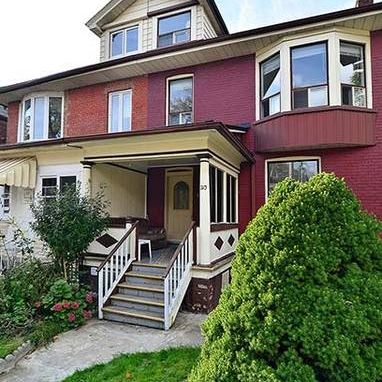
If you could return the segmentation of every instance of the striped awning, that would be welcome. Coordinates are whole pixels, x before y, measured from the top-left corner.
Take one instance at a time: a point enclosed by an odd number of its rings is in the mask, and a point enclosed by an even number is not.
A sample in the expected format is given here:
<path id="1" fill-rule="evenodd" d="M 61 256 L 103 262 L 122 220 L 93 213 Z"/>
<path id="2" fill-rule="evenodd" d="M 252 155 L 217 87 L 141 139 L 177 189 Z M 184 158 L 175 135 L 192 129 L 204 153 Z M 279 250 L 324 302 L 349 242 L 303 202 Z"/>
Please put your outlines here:
<path id="1" fill-rule="evenodd" d="M 0 159 L 0 184 L 6 184 L 12 186 L 27 188 L 35 188 L 36 182 L 36 170 L 37 168 L 36 159 L 32 157 L 25 157 L 23 158 L 10 158 Z"/>

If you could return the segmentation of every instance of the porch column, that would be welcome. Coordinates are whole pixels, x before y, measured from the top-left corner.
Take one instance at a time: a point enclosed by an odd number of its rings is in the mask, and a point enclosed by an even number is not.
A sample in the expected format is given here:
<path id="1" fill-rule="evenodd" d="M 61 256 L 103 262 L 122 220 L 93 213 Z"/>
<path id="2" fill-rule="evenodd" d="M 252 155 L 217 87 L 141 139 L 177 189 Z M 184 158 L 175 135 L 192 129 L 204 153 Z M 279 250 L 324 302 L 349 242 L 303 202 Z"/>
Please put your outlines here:
<path id="1" fill-rule="evenodd" d="M 91 186 L 91 181 L 92 167 L 94 163 L 92 162 L 83 161 L 81 163 L 83 167 L 82 170 L 81 191 L 81 192 L 84 196 L 86 194 L 91 195 L 92 191 Z"/>
<path id="2" fill-rule="evenodd" d="M 198 263 L 206 265 L 210 263 L 210 168 L 209 157 L 200 157 L 200 181 L 199 194 L 200 192 L 199 201 L 199 219 L 198 256 Z"/>

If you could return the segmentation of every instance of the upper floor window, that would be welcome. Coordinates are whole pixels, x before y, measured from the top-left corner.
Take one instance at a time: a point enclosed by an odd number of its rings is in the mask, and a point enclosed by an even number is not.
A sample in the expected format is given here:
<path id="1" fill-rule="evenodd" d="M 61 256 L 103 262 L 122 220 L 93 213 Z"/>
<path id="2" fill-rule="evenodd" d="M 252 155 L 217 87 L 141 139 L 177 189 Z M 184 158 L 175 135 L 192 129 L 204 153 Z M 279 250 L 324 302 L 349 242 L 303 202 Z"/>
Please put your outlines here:
<path id="1" fill-rule="evenodd" d="M 48 139 L 59 138 L 62 136 L 63 114 L 63 96 L 52 96 L 38 95 L 36 96 L 26 98 L 23 102 L 20 140 L 23 141 L 39 140 Z"/>
<path id="2" fill-rule="evenodd" d="M 268 59 L 261 64 L 261 96 L 262 116 L 265 117 L 280 112 L 280 92 L 281 88 L 280 63 L 280 55 L 279 53 L 274 56 Z"/>
<path id="3" fill-rule="evenodd" d="M 131 130 L 132 100 L 132 94 L 131 90 L 127 90 L 123 91 L 114 92 L 109 94 L 109 132 L 113 133 L 116 132 L 129 131 Z"/>
<path id="4" fill-rule="evenodd" d="M 327 47 L 326 42 L 293 48 L 291 51 L 292 71 L 292 101 L 294 109 L 307 107 L 324 106 L 328 104 L 328 82 Z"/>
<path id="5" fill-rule="evenodd" d="M 139 30 L 138 26 L 134 26 L 126 29 L 117 31 L 111 34 L 110 51 L 110 56 L 114 57 L 131 54 L 137 52 L 139 48 L 139 42 L 138 44 L 139 34 Z"/>
<path id="6" fill-rule="evenodd" d="M 165 17 L 158 20 L 158 40 L 157 47 L 163 47 L 186 42 L 191 40 L 191 11 L 186 12 L 182 13 Z"/>
<path id="7" fill-rule="evenodd" d="M 188 124 L 193 122 L 193 78 L 191 77 L 169 80 L 168 85 L 168 125 Z"/>
<path id="8" fill-rule="evenodd" d="M 366 106 L 366 80 L 365 75 L 364 52 L 364 46 L 359 44 L 350 43 L 341 41 L 340 46 L 341 79 L 341 87 L 342 105 L 348 105 L 364 107 Z"/>

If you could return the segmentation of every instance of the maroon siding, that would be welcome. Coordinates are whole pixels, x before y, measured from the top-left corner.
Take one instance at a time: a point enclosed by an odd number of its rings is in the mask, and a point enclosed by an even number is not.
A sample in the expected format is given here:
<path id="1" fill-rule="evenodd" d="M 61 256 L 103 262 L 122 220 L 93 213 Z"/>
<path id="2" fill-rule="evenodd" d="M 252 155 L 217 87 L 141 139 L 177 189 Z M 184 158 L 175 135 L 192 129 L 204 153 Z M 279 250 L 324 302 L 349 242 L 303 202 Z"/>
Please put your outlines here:
<path id="1" fill-rule="evenodd" d="M 307 109 L 285 113 L 255 123 L 256 145 L 257 152 L 267 152 L 322 148 L 333 148 L 355 146 L 366 146 L 375 144 L 375 133 L 376 112 L 371 110 L 366 109 L 342 107 L 329 107 L 331 108 L 311 109 Z"/>
<path id="2" fill-rule="evenodd" d="M 150 221 L 150 225 L 154 227 L 164 227 L 165 200 L 165 169 L 161 168 L 155 168 L 153 169 L 149 169 L 148 173 L 147 190 L 147 209 L 148 217 Z"/>
<path id="3" fill-rule="evenodd" d="M 255 106 L 255 65 L 253 56 L 246 56 L 197 66 L 180 70 L 151 74 L 149 77 L 149 97 L 148 126 L 152 128 L 162 126 L 166 124 L 166 79 L 171 76 L 185 74 L 194 74 L 194 110 L 195 122 L 202 122 L 214 120 L 223 122 L 227 124 L 252 124 L 254 120 Z"/>

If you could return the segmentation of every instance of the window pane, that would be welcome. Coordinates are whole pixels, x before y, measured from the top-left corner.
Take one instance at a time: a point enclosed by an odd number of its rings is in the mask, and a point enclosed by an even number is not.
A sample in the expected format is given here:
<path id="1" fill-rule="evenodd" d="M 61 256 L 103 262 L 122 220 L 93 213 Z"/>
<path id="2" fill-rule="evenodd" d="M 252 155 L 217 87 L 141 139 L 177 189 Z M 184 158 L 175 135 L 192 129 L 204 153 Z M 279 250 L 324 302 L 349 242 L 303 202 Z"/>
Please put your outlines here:
<path id="1" fill-rule="evenodd" d="M 212 223 L 216 223 L 216 170 L 214 167 L 210 166 L 210 207 L 211 221 Z"/>
<path id="2" fill-rule="evenodd" d="M 70 187 L 76 187 L 76 176 L 64 176 L 60 177 L 60 191 L 64 191 L 66 189 Z"/>
<path id="3" fill-rule="evenodd" d="M 188 12 L 180 14 L 160 19 L 159 22 L 159 35 L 163 35 L 171 33 L 177 31 L 181 30 L 188 29 L 191 27 L 191 13 L 189 12 Z"/>
<path id="4" fill-rule="evenodd" d="M 354 106 L 362 107 L 366 107 L 366 89 L 361 87 L 353 87 L 353 100 Z"/>
<path id="5" fill-rule="evenodd" d="M 126 51 L 127 53 L 132 52 L 134 52 L 138 50 L 138 28 L 136 27 L 137 28 L 132 28 L 127 30 L 126 33 Z"/>
<path id="6" fill-rule="evenodd" d="M 327 59 L 326 44 L 322 43 L 313 45 L 300 47 L 292 49 L 292 76 L 293 88 L 309 87 L 328 83 L 327 82 Z"/>
<path id="7" fill-rule="evenodd" d="M 273 57 L 266 61 L 261 65 L 262 87 L 262 99 L 267 98 L 280 92 L 280 85 L 281 87 L 280 78 L 280 56 L 278 55 Z"/>
<path id="8" fill-rule="evenodd" d="M 217 169 L 217 191 L 216 189 L 217 197 L 217 222 L 222 222 L 224 221 L 223 212 L 223 173 L 221 170 Z"/>
<path id="9" fill-rule="evenodd" d="M 327 105 L 328 103 L 328 95 L 327 88 L 328 87 L 325 86 L 321 87 L 317 87 L 309 89 L 309 107 L 314 107 Z"/>
<path id="10" fill-rule="evenodd" d="M 174 187 L 174 210 L 188 210 L 189 208 L 189 188 L 188 184 L 182 181 L 177 183 Z"/>
<path id="11" fill-rule="evenodd" d="M 44 137 L 44 125 L 45 105 L 45 101 L 44 97 L 36 97 L 34 100 L 34 127 L 33 138 L 36 139 L 43 139 Z"/>
<path id="12" fill-rule="evenodd" d="M 293 107 L 296 108 L 301 108 L 308 107 L 308 89 L 304 89 L 302 90 L 294 91 L 293 94 Z"/>
<path id="13" fill-rule="evenodd" d="M 272 115 L 276 113 L 280 112 L 280 102 L 281 102 L 280 98 L 280 94 L 278 94 L 270 98 L 269 99 L 269 115 Z"/>
<path id="14" fill-rule="evenodd" d="M 49 100 L 49 119 L 48 134 L 48 138 L 60 138 L 61 134 L 62 107 L 62 98 L 60 97 L 50 97 Z"/>
<path id="15" fill-rule="evenodd" d="M 186 29 L 186 30 L 179 31 L 174 33 L 173 38 L 174 43 L 178 44 L 179 43 L 186 42 L 190 40 L 190 29 Z"/>
<path id="16" fill-rule="evenodd" d="M 231 183 L 232 179 L 233 178 L 229 175 L 227 175 L 226 178 L 226 215 L 227 213 L 226 220 L 227 222 L 231 222 L 232 220 L 231 198 L 232 192 Z"/>
<path id="17" fill-rule="evenodd" d="M 50 197 L 54 196 L 57 190 L 57 179 L 55 178 L 44 178 L 46 179 L 42 179 L 42 196 L 45 197 Z"/>
<path id="18" fill-rule="evenodd" d="M 31 100 L 29 99 L 24 102 L 24 133 L 23 140 L 30 140 L 31 138 L 31 116 L 32 118 L 31 111 Z"/>
<path id="19" fill-rule="evenodd" d="M 341 75 L 341 83 L 361 87 L 365 86 L 364 54 L 363 46 L 359 45 L 341 42 L 340 49 Z"/>
<path id="20" fill-rule="evenodd" d="M 110 131 L 113 132 L 117 132 L 119 129 L 119 123 L 120 103 L 119 105 L 120 96 L 115 94 L 111 96 L 111 112 Z"/>
<path id="21" fill-rule="evenodd" d="M 345 105 L 353 105 L 352 94 L 352 87 L 350 86 L 343 85 L 342 88 L 342 104 Z"/>
<path id="22" fill-rule="evenodd" d="M 171 124 L 175 124 L 172 122 L 183 123 L 187 123 L 192 122 L 192 107 L 193 99 L 192 78 L 185 78 L 187 79 L 174 80 L 170 82 L 169 89 L 169 103 L 170 101 L 169 110 L 170 115 L 169 122 Z"/>
<path id="23" fill-rule="evenodd" d="M 233 223 L 236 222 L 236 179 L 237 178 L 231 177 L 231 201 L 230 199 L 231 207 L 231 212 L 232 210 L 231 217 L 231 221 L 229 221 Z"/>
<path id="24" fill-rule="evenodd" d="M 318 173 L 318 160 L 303 160 L 301 161 L 279 162 L 268 162 L 268 194 L 273 190 L 277 183 L 283 180 L 288 177 L 292 178 L 299 181 L 304 182 L 308 181 L 310 178 Z"/>
<path id="25" fill-rule="evenodd" d="M 111 51 L 111 55 L 114 56 L 120 55 L 123 54 L 123 36 L 124 32 L 122 31 L 112 35 L 111 40 L 111 47 L 112 47 Z"/>
<path id="26" fill-rule="evenodd" d="M 158 47 L 163 47 L 167 46 L 172 45 L 173 37 L 173 35 L 171 34 L 165 34 L 167 35 L 159 36 L 158 41 Z"/>
<path id="27" fill-rule="evenodd" d="M 123 131 L 127 131 L 131 130 L 131 93 L 124 93 L 123 96 L 123 124 L 122 129 Z"/>

